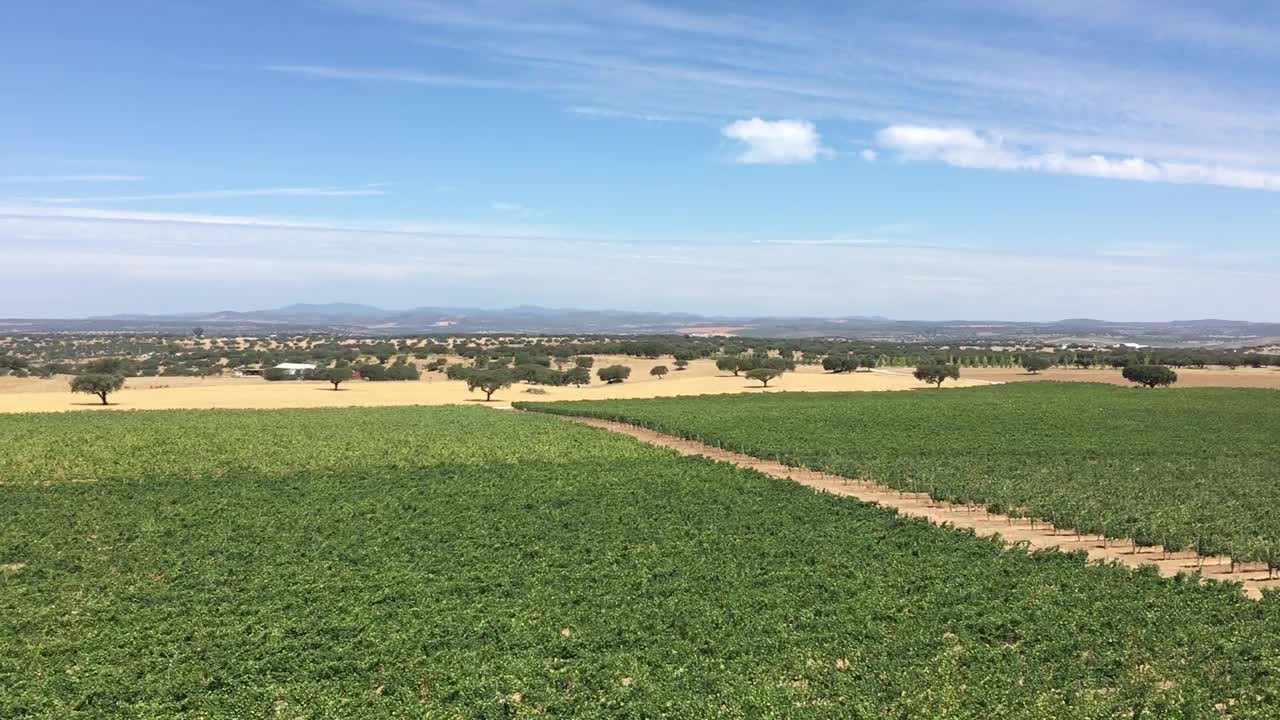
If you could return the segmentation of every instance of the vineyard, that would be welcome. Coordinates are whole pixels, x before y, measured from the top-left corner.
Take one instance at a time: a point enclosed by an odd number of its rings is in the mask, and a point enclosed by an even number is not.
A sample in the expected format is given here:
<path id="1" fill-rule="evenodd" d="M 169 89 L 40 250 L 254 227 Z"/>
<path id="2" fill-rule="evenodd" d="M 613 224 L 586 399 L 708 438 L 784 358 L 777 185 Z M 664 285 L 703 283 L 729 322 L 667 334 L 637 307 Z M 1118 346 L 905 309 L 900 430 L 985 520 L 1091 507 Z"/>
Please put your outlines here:
<path id="1" fill-rule="evenodd" d="M 1280 392 L 1265 390 L 1203 388 L 1155 391 L 1082 384 L 1035 383 L 968 389 L 952 392 L 785 394 L 523 405 L 537 410 L 625 421 L 746 453 L 851 477 L 871 479 L 898 489 L 928 493 L 938 500 L 985 505 L 997 513 L 1048 520 L 1059 526 L 1168 548 L 1229 555 L 1240 561 L 1280 565 Z"/>
<path id="2" fill-rule="evenodd" d="M 1280 703 L 1280 607 L 1270 598 L 1254 603 L 1227 588 L 1086 563 L 1079 555 L 1028 552 L 711 461 L 684 457 L 610 433 L 533 415 L 452 407 L 329 410 L 108 412 L 0 416 L 0 718 L 319 718 L 692 717 L 759 718 L 1274 718 Z M 989 390 L 900 393 L 893 399 L 763 397 L 608 404 L 608 409 L 677 428 L 694 423 L 773 453 L 781 444 L 820 460 L 813 438 L 841 438 L 833 450 L 888 445 L 887 431 L 908 429 L 942 471 L 982 457 L 976 450 L 950 459 L 959 442 L 943 431 L 963 413 L 950 398 L 970 398 L 971 436 L 992 445 L 1019 412 L 1003 387 Z M 1275 430 L 1256 394 L 1145 393 L 1147 406 L 1144 440 L 1151 444 L 1179 402 L 1205 426 L 1236 410 L 1231 428 L 1206 429 L 1217 438 Z M 1093 388 L 1075 406 L 1098 407 L 1077 425 L 1094 433 L 1123 420 L 1122 401 Z M 1244 438 L 1217 459 L 1252 475 L 1218 469 L 1215 482 L 1266 477 Z M 1044 462 L 1057 425 L 1017 425 L 1025 462 Z M 1116 465 L 1163 478 L 1154 452 L 1130 451 Z M 1038 397 L 1029 387 L 1018 399 L 1044 411 L 1072 401 L 1062 388 Z M 1265 533 L 1262 509 L 1240 520 Z M 1080 474 L 1106 467 L 1102 450 Z M 1199 446 L 1180 449 L 1176 466 Z M 1012 450 L 998 462 L 1016 467 Z"/>

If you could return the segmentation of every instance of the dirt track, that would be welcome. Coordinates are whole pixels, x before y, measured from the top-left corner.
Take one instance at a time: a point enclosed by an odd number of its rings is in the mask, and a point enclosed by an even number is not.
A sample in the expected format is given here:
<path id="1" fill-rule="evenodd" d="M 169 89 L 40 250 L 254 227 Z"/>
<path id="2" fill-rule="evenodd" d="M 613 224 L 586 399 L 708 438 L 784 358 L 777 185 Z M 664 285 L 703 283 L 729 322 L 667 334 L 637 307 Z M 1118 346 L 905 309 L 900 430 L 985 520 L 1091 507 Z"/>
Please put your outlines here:
<path id="1" fill-rule="evenodd" d="M 1103 562 L 1112 561 L 1133 567 L 1155 565 L 1163 576 L 1171 577 L 1181 572 L 1193 573 L 1198 569 L 1204 578 L 1241 582 L 1246 596 L 1261 600 L 1263 588 L 1280 588 L 1280 578 L 1268 579 L 1266 567 L 1240 565 L 1234 573 L 1228 557 L 1200 557 L 1192 552 L 1167 553 L 1161 548 L 1134 548 L 1126 541 L 1114 540 L 1106 541 L 1098 536 L 1077 536 L 1072 531 L 1054 528 L 1051 524 L 1017 519 L 990 513 L 981 508 L 973 508 L 934 501 L 925 494 L 901 493 L 883 486 L 783 464 L 729 451 L 636 426 L 587 418 L 562 417 L 566 420 L 622 433 L 651 444 L 672 449 L 684 455 L 697 455 L 753 469 L 774 477 L 791 480 L 818 490 L 895 508 L 904 515 L 925 518 L 934 523 L 972 529 L 980 536 L 998 536 L 1010 543 L 1026 542 L 1031 548 L 1053 548 L 1065 551 L 1086 550 L 1091 561 Z"/>

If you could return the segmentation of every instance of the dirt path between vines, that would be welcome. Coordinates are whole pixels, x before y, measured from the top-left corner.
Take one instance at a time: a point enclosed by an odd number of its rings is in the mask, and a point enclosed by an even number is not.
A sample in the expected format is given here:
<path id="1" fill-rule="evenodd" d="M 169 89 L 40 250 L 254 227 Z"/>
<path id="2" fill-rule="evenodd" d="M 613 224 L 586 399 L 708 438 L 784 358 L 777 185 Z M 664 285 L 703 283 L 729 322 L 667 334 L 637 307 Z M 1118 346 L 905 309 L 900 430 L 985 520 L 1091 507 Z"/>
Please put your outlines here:
<path id="1" fill-rule="evenodd" d="M 984 509 L 935 501 L 922 493 L 901 492 L 879 485 L 757 458 L 632 425 L 590 418 L 558 416 L 565 420 L 621 433 L 651 444 L 672 449 L 683 455 L 696 455 L 753 469 L 774 477 L 793 481 L 817 490 L 894 508 L 904 515 L 925 518 L 936 524 L 948 523 L 957 527 L 973 529 L 979 537 L 997 536 L 1010 543 L 1026 542 L 1031 548 L 1053 548 L 1069 552 L 1085 549 L 1091 562 L 1115 561 L 1131 567 L 1155 565 L 1163 576 L 1171 577 L 1181 572 L 1193 573 L 1198 569 L 1205 579 L 1239 581 L 1250 599 L 1261 599 L 1263 588 L 1280 588 L 1280 578 L 1268 579 L 1268 570 L 1260 564 L 1237 564 L 1234 572 L 1229 558 L 1224 556 L 1202 557 L 1188 551 L 1168 553 L 1159 547 L 1135 548 L 1127 540 L 1106 540 L 1096 535 L 1077 536 L 1072 530 L 1060 529 L 1042 521 L 1032 522 L 988 512 Z"/>

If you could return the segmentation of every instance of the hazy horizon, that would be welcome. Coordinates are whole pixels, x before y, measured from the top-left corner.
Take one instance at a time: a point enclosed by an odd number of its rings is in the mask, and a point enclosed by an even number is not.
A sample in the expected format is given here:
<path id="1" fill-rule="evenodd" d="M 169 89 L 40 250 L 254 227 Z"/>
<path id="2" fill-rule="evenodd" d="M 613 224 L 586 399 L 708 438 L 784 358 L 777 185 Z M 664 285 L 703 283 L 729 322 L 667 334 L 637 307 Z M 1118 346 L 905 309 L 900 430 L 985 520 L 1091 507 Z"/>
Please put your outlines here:
<path id="1" fill-rule="evenodd" d="M 194 320 L 224 313 L 255 313 L 279 311 L 299 307 L 330 308 L 348 306 L 359 306 L 390 314 L 427 310 L 498 312 L 526 309 L 555 313 L 586 312 L 641 314 L 682 315 L 711 320 L 759 320 L 796 318 L 833 321 L 854 319 L 877 320 L 896 322 L 944 323 L 948 322 L 1049 324 L 1067 321 L 1093 321 L 1105 323 L 1157 323 L 1219 321 L 1263 324 L 1280 322 L 1280 320 L 1253 320 L 1229 317 L 1186 317 L 1166 319 L 1152 319 L 1136 317 L 1103 317 L 1071 316 L 1036 318 L 1016 320 L 1005 317 L 961 317 L 957 316 L 909 317 L 859 313 L 833 314 L 744 314 L 659 310 L 642 306 L 632 307 L 548 306 L 526 303 L 507 305 L 463 305 L 444 303 L 395 307 L 381 306 L 353 300 L 319 302 L 296 302 L 267 307 L 223 307 L 170 311 L 148 310 L 113 312 L 95 312 L 84 315 L 44 316 L 24 316 L 0 315 L 2 319 L 63 320 L 106 319 L 118 317 L 132 317 L 175 318 L 189 316 Z"/>

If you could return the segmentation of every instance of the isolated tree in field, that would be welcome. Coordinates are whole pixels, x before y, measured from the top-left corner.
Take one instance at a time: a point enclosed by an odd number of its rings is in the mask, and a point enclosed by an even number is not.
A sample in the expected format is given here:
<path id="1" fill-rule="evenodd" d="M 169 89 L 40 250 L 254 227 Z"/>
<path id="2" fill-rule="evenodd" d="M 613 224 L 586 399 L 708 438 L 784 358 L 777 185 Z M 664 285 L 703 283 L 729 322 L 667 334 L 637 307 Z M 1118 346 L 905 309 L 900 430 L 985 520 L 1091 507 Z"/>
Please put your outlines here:
<path id="1" fill-rule="evenodd" d="M 589 385 L 590 381 L 590 373 L 588 369 L 583 367 L 575 367 L 565 372 L 563 377 L 565 384 L 571 384 L 577 386 Z"/>
<path id="2" fill-rule="evenodd" d="M 1042 355 L 1035 354 L 1021 356 L 1020 363 L 1024 370 L 1031 374 L 1037 374 L 1041 371 L 1049 368 L 1052 365 L 1050 359 Z"/>
<path id="3" fill-rule="evenodd" d="M 615 384 L 620 383 L 627 379 L 631 372 L 631 368 L 626 366 L 618 365 L 615 365 L 600 369 L 597 373 L 599 378 L 607 384 Z"/>
<path id="4" fill-rule="evenodd" d="M 486 394 L 485 402 L 490 401 L 494 392 L 511 386 L 514 380 L 511 372 L 503 369 L 474 370 L 465 377 L 469 391 L 480 390 Z"/>
<path id="5" fill-rule="evenodd" d="M 878 361 L 877 357 L 873 355 L 866 355 L 859 358 L 857 362 L 859 372 L 864 369 L 867 371 L 872 371 L 877 367 Z"/>
<path id="6" fill-rule="evenodd" d="M 197 326 L 192 329 L 192 334 L 195 338 L 200 339 L 204 337 L 205 331 L 203 327 Z"/>
<path id="7" fill-rule="evenodd" d="M 690 361 L 683 358 L 676 358 L 674 362 L 675 367 L 677 371 L 681 371 L 686 370 L 688 366 Z"/>
<path id="8" fill-rule="evenodd" d="M 655 377 L 660 380 L 669 372 L 668 367 L 660 365 L 651 369 L 650 375 Z"/>
<path id="9" fill-rule="evenodd" d="M 126 380 L 123 376 L 100 373 L 85 373 L 76 376 L 70 380 L 70 388 L 73 393 L 85 393 L 95 395 L 99 397 L 103 406 L 108 404 L 107 398 L 110 393 L 120 390 Z"/>
<path id="10" fill-rule="evenodd" d="M 1122 372 L 1124 378 L 1132 382 L 1141 384 L 1149 388 L 1153 388 L 1157 386 L 1167 386 L 1177 382 L 1177 373 L 1169 367 L 1161 365 L 1131 365 L 1125 367 Z"/>
<path id="11" fill-rule="evenodd" d="M 747 378 L 762 382 L 762 387 L 768 387 L 768 383 L 772 380 L 782 375 L 784 370 L 778 368 L 768 367 L 760 367 L 749 370 L 746 374 Z"/>
<path id="12" fill-rule="evenodd" d="M 332 383 L 334 392 L 338 390 L 341 383 L 351 380 L 355 376 L 351 367 L 334 367 L 324 369 L 319 372 L 320 379 Z"/>
<path id="13" fill-rule="evenodd" d="M 590 356 L 579 356 L 574 359 L 575 367 L 589 370 L 594 366 L 594 357 Z"/>
<path id="14" fill-rule="evenodd" d="M 960 370 L 958 365 L 942 363 L 933 363 L 920 366 L 914 371 L 913 376 L 918 380 L 932 384 L 940 388 L 941 384 L 947 379 L 960 379 Z"/>

